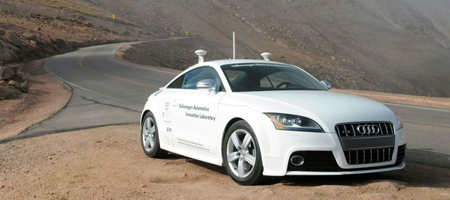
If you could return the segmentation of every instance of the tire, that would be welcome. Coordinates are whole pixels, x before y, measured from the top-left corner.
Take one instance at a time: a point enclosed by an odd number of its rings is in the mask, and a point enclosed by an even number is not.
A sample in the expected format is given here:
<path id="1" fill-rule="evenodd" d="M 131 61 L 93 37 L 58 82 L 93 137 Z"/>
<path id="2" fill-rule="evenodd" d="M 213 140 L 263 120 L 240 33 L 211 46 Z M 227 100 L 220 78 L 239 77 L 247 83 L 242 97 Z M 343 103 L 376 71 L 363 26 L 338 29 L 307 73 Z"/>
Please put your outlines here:
<path id="1" fill-rule="evenodd" d="M 145 154 L 149 157 L 154 158 L 159 158 L 164 156 L 167 155 L 167 151 L 164 150 L 160 148 L 159 136 L 158 131 L 158 127 L 154 116 L 152 112 L 149 111 L 144 117 L 144 119 L 141 126 L 141 145 Z"/>
<path id="2" fill-rule="evenodd" d="M 258 145 L 257 139 L 252 129 L 248 123 L 242 120 L 234 123 L 227 131 L 222 144 L 222 155 L 225 168 L 229 176 L 237 183 L 241 185 L 255 185 L 260 183 L 264 180 L 264 176 L 262 174 L 263 168 L 259 144 Z"/>

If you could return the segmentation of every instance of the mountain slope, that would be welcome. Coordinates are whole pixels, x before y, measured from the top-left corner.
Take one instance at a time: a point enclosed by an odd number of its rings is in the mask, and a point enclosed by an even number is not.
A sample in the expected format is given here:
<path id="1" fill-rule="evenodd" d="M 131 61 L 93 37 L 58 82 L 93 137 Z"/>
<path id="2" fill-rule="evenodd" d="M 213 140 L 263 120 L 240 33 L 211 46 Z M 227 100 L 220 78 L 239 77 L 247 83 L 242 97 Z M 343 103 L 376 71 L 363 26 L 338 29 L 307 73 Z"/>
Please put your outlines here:
<path id="1" fill-rule="evenodd" d="M 232 41 L 232 31 L 236 31 L 237 39 L 237 57 L 258 58 L 260 53 L 267 51 L 273 53 L 273 60 L 285 62 L 300 66 L 319 78 L 328 80 L 337 88 L 359 89 L 432 96 L 450 97 L 450 90 L 446 85 L 450 71 L 450 2 L 446 0 L 398 0 L 394 1 L 384 0 L 333 0 L 327 1 L 305 0 L 177 0 L 166 1 L 160 0 L 136 0 L 132 1 L 120 0 L 73 0 L 65 1 L 55 0 L 51 1 L 35 0 L 0 1 L 1 9 L 14 10 L 15 5 L 32 5 L 32 12 L 68 18 L 82 16 L 97 29 L 106 29 L 116 38 L 123 40 L 141 40 L 173 36 L 184 36 L 187 30 L 190 37 L 200 37 L 213 52 L 231 57 Z M 92 30 L 87 29 L 81 34 L 67 33 L 72 36 L 63 39 L 76 41 L 85 40 L 91 36 L 102 39 L 104 34 L 92 34 Z M 199 40 L 194 40 L 191 47 L 183 41 L 186 51 L 193 51 L 197 49 Z M 30 11 L 19 9 L 21 15 L 28 16 Z M 116 15 L 116 22 L 111 19 L 112 13 Z M 192 52 L 192 64 L 197 60 Z M 159 45 L 169 50 L 171 46 Z"/>

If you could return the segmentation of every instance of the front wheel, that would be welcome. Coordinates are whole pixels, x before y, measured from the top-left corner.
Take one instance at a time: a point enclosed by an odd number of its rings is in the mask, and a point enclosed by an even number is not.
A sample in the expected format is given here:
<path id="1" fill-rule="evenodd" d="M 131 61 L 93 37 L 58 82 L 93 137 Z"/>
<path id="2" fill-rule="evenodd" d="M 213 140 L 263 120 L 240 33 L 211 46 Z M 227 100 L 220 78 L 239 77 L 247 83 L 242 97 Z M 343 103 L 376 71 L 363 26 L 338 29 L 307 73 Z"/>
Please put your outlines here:
<path id="1" fill-rule="evenodd" d="M 222 155 L 224 164 L 227 172 L 232 179 L 239 184 L 244 185 L 252 185 L 261 183 L 264 178 L 262 174 L 263 170 L 260 148 L 255 135 L 249 124 L 242 120 L 235 123 L 228 129 L 223 142 Z"/>
<path id="2" fill-rule="evenodd" d="M 154 115 L 150 112 L 148 112 L 144 117 L 141 128 L 141 143 L 144 153 L 148 156 L 154 158 L 162 157 L 166 155 L 167 155 L 167 151 L 164 150 L 160 148 L 158 129 Z"/>

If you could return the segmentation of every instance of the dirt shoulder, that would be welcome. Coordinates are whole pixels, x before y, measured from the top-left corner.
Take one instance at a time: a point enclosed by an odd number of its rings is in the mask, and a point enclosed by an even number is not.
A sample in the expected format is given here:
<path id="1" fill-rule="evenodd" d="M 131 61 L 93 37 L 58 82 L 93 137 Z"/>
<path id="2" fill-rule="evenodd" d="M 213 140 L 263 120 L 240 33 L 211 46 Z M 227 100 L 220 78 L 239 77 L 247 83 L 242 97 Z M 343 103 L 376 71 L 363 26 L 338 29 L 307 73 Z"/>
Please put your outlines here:
<path id="1" fill-rule="evenodd" d="M 118 61 L 138 66 L 179 73 L 189 65 L 182 65 L 181 63 L 195 64 L 195 56 L 192 56 L 194 50 L 189 51 L 184 43 L 177 42 L 170 45 L 178 45 L 175 52 L 174 50 L 169 52 L 164 46 L 168 46 L 165 41 L 153 42 L 151 46 L 143 42 L 125 45 L 117 51 L 115 56 Z M 432 97 L 398 94 L 380 92 L 356 90 L 338 89 L 332 89 L 331 91 L 361 96 L 382 102 L 401 104 L 406 105 L 426 107 L 433 108 L 450 110 L 450 98 L 446 98 Z M 178 66 L 176 70 L 165 66 L 172 64 Z M 214 53 L 213 59 L 222 56 L 218 53 Z M 168 62 L 168 60 L 176 60 L 173 62 Z M 157 64 L 162 62 L 167 64 Z M 165 52 L 164 54 L 157 51 Z M 201 40 L 196 42 L 201 43 Z"/>
<path id="2" fill-rule="evenodd" d="M 69 132 L 21 140 L 0 144 L 0 192 L 3 199 L 22 199 L 27 198 L 50 199 L 145 199 L 153 198 L 164 199 L 199 199 L 329 199 L 333 198 L 346 199 L 450 199 L 450 170 L 409 163 L 404 170 L 376 174 L 338 177 L 293 177 L 275 180 L 266 185 L 249 187 L 236 185 L 225 173 L 223 168 L 175 155 L 162 159 L 152 159 L 145 156 L 141 149 L 139 137 L 139 125 L 124 125 Z"/>
<path id="3" fill-rule="evenodd" d="M 70 92 L 63 88 L 63 84 L 52 76 L 47 74 L 43 71 L 42 66 L 46 59 L 20 64 L 22 73 L 24 79 L 30 82 L 30 88 L 29 93 L 23 93 L 20 99 L 6 100 L 0 101 L 0 140 L 19 134 L 28 127 L 49 117 L 64 107 L 71 97 L 71 92 Z"/>

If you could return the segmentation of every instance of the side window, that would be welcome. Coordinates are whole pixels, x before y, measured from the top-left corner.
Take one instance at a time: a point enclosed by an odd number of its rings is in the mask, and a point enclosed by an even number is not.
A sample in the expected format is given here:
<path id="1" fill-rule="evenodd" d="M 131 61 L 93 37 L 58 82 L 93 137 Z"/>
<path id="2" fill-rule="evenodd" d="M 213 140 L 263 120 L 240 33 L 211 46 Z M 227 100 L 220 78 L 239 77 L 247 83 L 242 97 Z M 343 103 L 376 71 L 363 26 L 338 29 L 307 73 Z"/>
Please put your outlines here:
<path id="1" fill-rule="evenodd" d="M 248 83 L 248 74 L 246 71 L 238 70 L 226 70 L 224 72 L 229 82 L 231 87 L 234 89 L 242 89 L 246 87 Z"/>
<path id="2" fill-rule="evenodd" d="M 185 75 L 183 75 L 179 77 L 168 86 L 168 88 L 176 88 L 181 89 L 183 84 L 183 81 L 185 77 Z"/>
<path id="3" fill-rule="evenodd" d="M 265 77 L 261 79 L 260 82 L 260 87 L 264 89 L 272 89 L 275 87 L 272 84 L 272 83 L 268 77 Z"/>
<path id="4" fill-rule="evenodd" d="M 211 79 L 215 81 L 216 85 L 216 90 L 217 90 L 221 91 L 222 89 L 221 85 L 222 85 L 220 78 L 217 73 L 216 70 L 210 67 L 202 67 L 197 69 L 196 69 L 186 73 L 182 86 L 183 89 L 195 89 L 196 87 L 196 83 L 199 81 L 207 79 Z"/>

